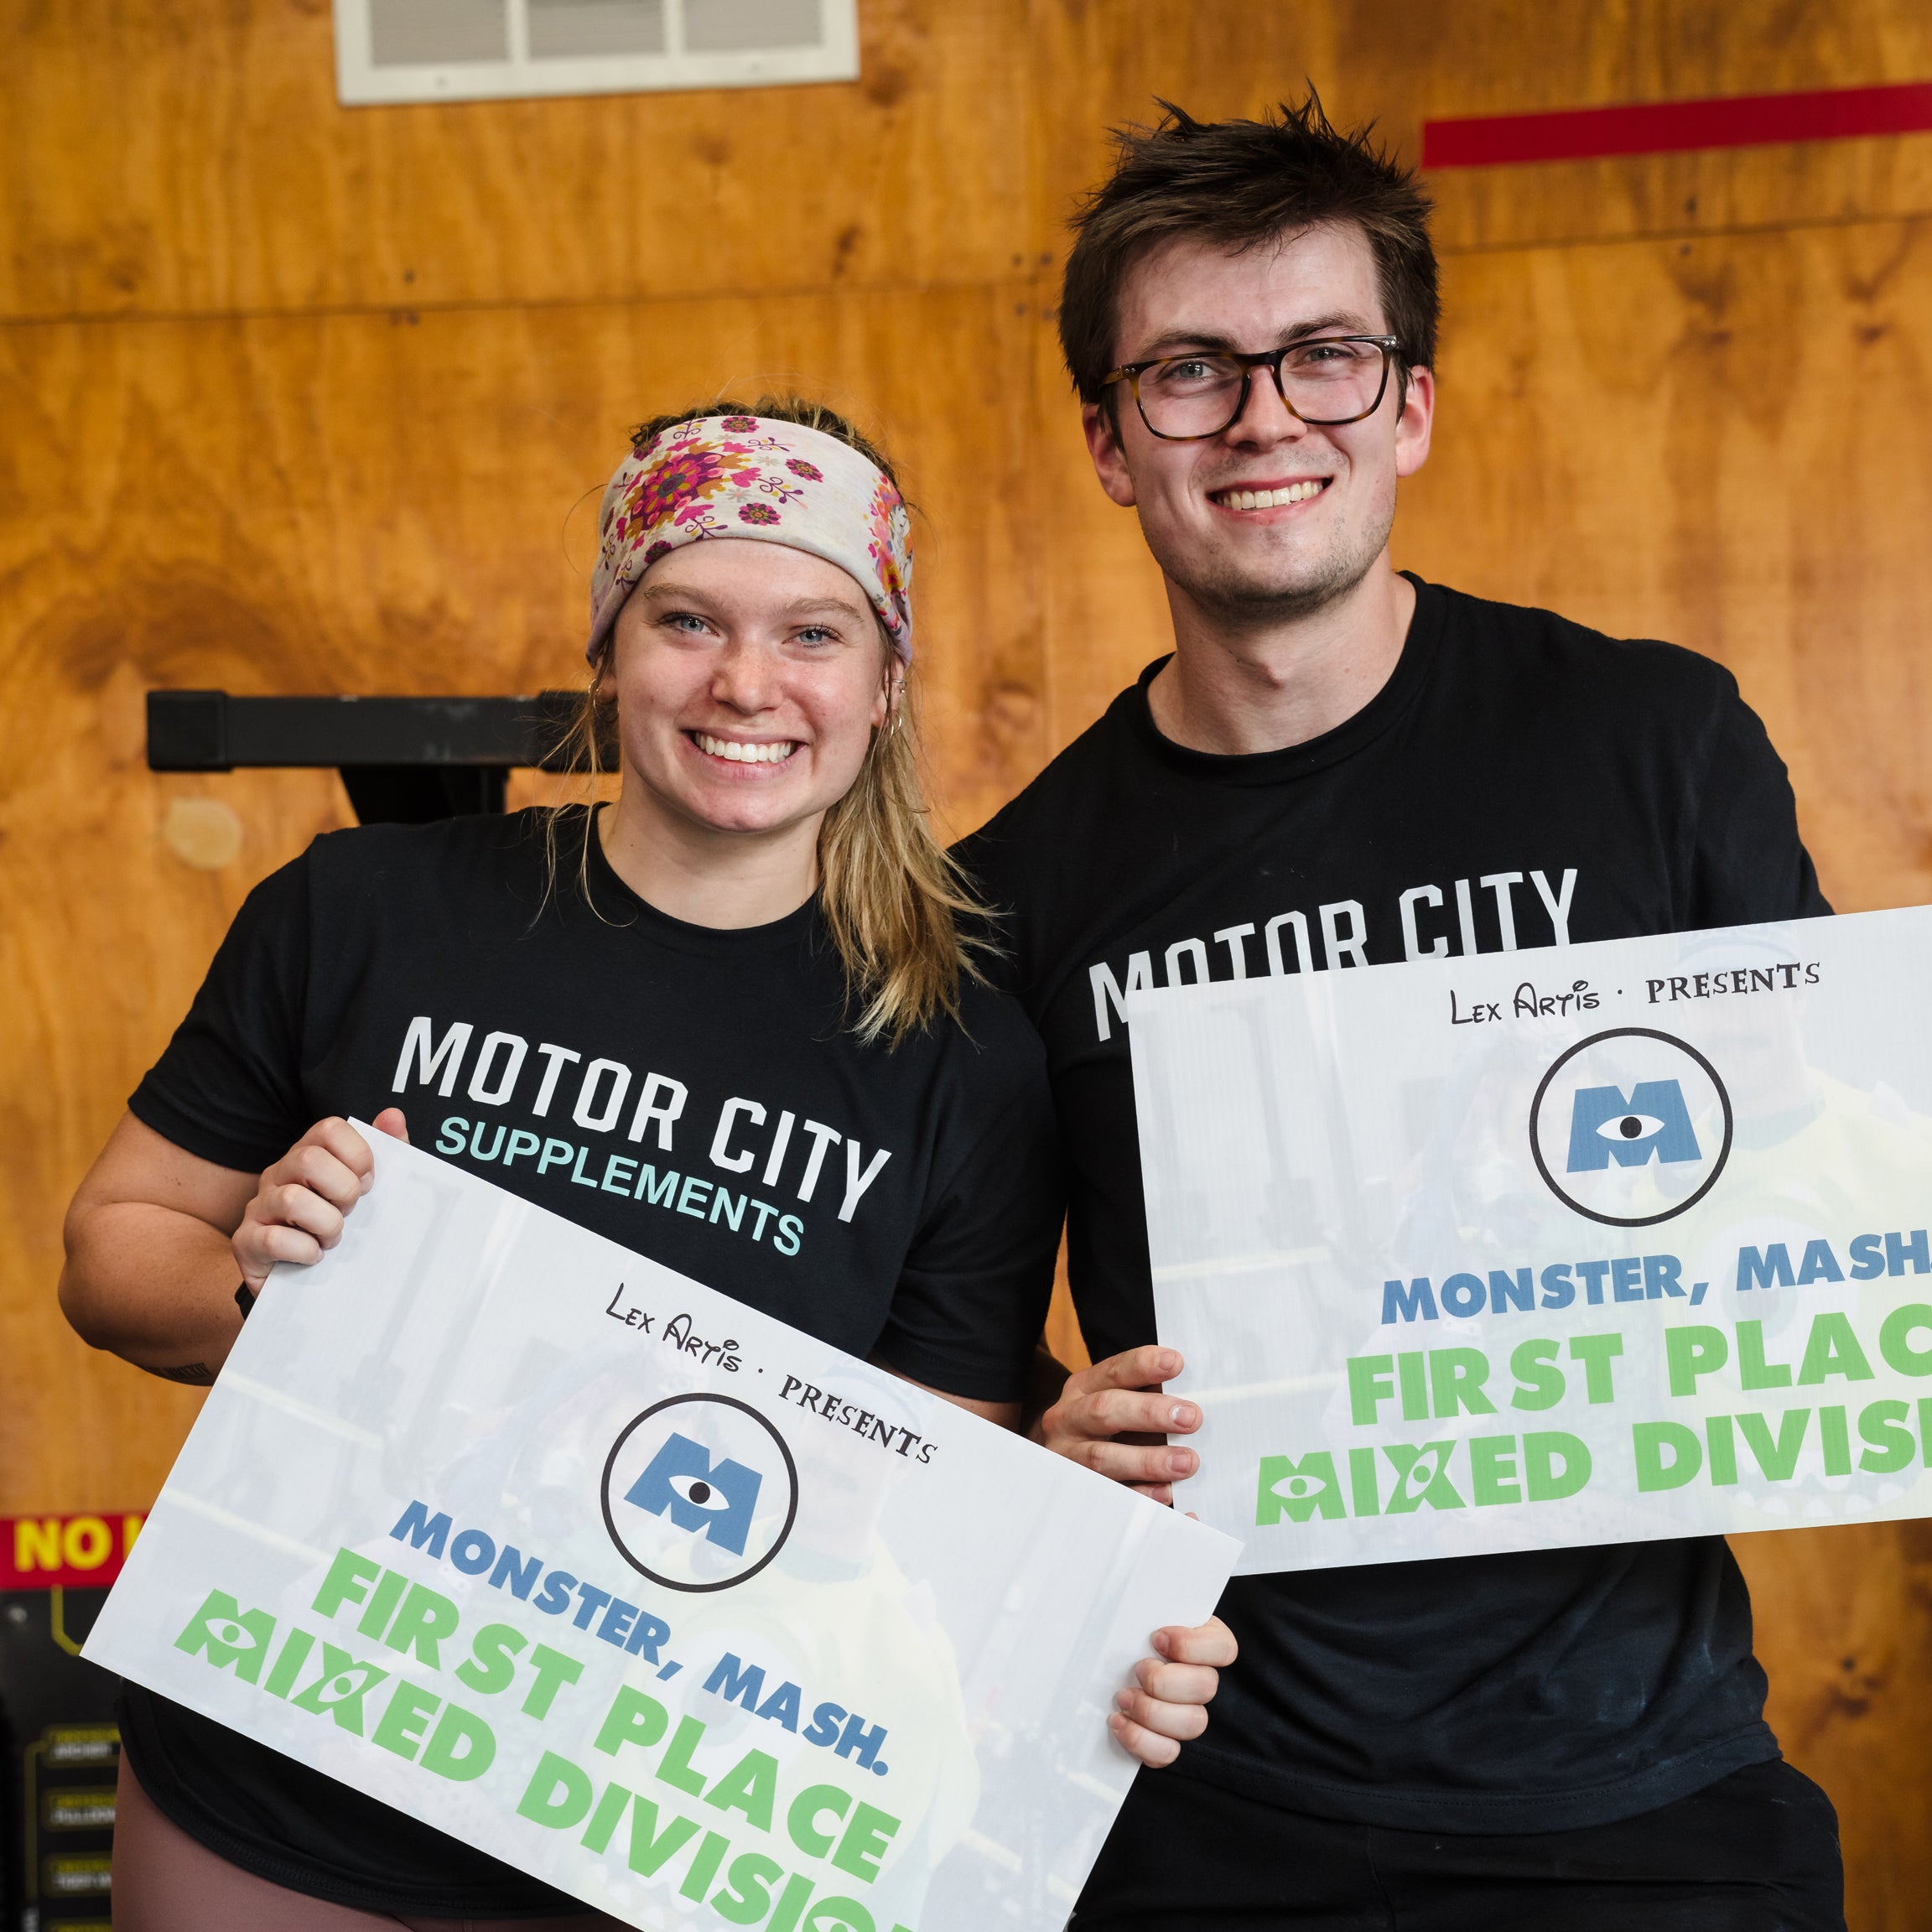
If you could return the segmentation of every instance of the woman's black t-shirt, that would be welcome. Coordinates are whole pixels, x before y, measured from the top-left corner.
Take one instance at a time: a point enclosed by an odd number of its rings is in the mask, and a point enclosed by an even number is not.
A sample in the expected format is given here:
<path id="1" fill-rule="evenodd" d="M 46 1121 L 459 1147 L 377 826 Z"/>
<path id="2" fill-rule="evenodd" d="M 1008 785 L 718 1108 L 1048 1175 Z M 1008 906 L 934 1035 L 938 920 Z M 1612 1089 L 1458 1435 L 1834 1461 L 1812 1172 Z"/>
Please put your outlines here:
<path id="1" fill-rule="evenodd" d="M 664 917 L 628 892 L 575 813 L 558 825 L 553 882 L 540 813 L 329 834 L 250 894 L 174 1039 L 128 1103 L 135 1117 L 188 1152 L 235 1170 L 266 1168 L 321 1118 L 402 1108 L 415 1144 L 816 1337 L 948 1394 L 993 1401 L 1019 1399 L 1050 1291 L 1062 1206 L 1057 1139 L 1040 1041 L 1013 1004 L 969 984 L 960 1025 L 942 1021 L 891 1048 L 855 1037 L 844 974 L 813 903 L 775 924 L 737 931 L 693 927 Z M 550 1888 L 233 1732 L 130 1685 L 123 1696 L 124 1739 L 142 1785 L 174 1822 L 225 1857 L 277 1883 L 367 1910 L 510 1916 L 577 1909 Z"/>

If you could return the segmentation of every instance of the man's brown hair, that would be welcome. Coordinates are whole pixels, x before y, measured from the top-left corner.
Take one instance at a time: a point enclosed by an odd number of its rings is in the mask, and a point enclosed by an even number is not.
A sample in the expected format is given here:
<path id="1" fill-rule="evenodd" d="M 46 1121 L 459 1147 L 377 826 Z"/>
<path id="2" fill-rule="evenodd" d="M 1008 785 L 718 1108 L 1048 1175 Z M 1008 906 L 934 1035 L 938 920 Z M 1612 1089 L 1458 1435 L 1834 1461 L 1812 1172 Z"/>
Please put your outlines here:
<path id="1" fill-rule="evenodd" d="M 1114 367 L 1121 292 L 1130 269 L 1150 248 L 1182 235 L 1239 252 L 1323 224 L 1353 224 L 1363 232 L 1372 251 L 1389 330 L 1399 340 L 1401 371 L 1433 364 L 1440 307 L 1436 258 L 1427 229 L 1431 203 L 1414 175 L 1371 141 L 1372 124 L 1344 133 L 1333 127 L 1312 90 L 1300 106 L 1283 103 L 1275 117 L 1202 123 L 1166 101 L 1158 126 L 1115 130 L 1119 156 L 1113 174 L 1086 198 L 1072 221 L 1076 240 L 1064 275 L 1059 327 L 1066 362 L 1084 402 L 1113 399 L 1102 383 Z"/>

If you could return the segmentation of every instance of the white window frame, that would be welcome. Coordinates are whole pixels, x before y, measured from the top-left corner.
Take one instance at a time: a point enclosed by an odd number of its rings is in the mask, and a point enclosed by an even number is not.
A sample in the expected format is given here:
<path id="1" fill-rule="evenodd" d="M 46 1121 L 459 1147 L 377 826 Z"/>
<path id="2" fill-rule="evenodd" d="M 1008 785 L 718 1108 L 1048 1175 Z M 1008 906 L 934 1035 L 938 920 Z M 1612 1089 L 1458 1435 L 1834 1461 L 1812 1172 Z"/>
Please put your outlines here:
<path id="1" fill-rule="evenodd" d="M 689 52 L 683 47 L 683 0 L 662 0 L 667 44 L 663 54 L 533 59 L 529 56 L 527 0 L 507 0 L 508 60 L 377 66 L 373 61 L 370 0 L 334 0 L 339 99 L 345 106 L 600 94 L 852 80 L 860 74 L 855 0 L 819 0 L 822 38 L 817 46 L 724 52 Z"/>

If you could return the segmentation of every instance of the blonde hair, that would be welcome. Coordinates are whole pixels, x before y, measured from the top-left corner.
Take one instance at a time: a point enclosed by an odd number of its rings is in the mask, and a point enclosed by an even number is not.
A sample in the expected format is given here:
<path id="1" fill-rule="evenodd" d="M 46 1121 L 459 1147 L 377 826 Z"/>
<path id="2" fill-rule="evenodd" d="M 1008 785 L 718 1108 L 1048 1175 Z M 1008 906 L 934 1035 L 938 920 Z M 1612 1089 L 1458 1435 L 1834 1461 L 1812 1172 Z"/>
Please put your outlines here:
<path id="1" fill-rule="evenodd" d="M 963 922 L 984 922 L 990 915 L 954 860 L 933 836 L 926 798 L 910 668 L 897 701 L 872 738 L 853 787 L 823 815 L 817 845 L 820 913 L 845 971 L 849 1002 L 859 1005 L 852 1030 L 867 1043 L 883 1036 L 890 1047 L 943 1015 L 958 1022 L 963 979 L 985 979 L 975 960 L 987 943 L 963 931 Z M 632 434 L 635 449 L 678 423 L 713 416 L 756 415 L 808 427 L 845 442 L 898 483 L 885 454 L 844 418 L 821 404 L 789 396 L 765 396 L 750 406 L 726 399 L 642 423 Z M 614 631 L 594 665 L 585 694 L 560 749 L 572 769 L 588 770 L 591 788 L 610 767 L 607 754 L 615 742 L 616 704 L 597 694 L 614 651 Z M 556 883 L 558 826 L 572 806 L 550 808 L 545 823 L 552 882 Z M 589 904 L 589 844 L 596 818 L 586 812 L 578 880 Z M 882 676 L 890 681 L 896 659 L 881 625 Z"/>

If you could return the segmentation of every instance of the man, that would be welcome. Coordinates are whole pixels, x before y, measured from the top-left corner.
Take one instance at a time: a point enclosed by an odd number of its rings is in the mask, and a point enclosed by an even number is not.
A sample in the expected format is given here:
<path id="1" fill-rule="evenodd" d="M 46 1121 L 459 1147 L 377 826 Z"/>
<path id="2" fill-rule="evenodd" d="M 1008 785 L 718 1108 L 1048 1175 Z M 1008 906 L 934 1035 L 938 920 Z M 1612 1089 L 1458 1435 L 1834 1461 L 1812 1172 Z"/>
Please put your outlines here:
<path id="1" fill-rule="evenodd" d="M 1071 1378 L 1041 1428 L 1051 1446 L 1166 1500 L 1198 1459 L 1161 1439 L 1199 1425 L 1194 1406 L 1157 1393 L 1180 1359 L 1156 1346 L 1124 1000 L 1132 987 L 1311 970 L 1826 914 L 1783 766 L 1726 671 L 1666 644 L 1614 642 L 1548 613 L 1481 602 L 1394 572 L 1387 548 L 1399 485 L 1429 454 L 1437 295 L 1425 195 L 1363 136 L 1341 136 L 1312 101 L 1273 121 L 1199 125 L 1181 113 L 1124 140 L 1118 169 L 1082 211 L 1060 321 L 1097 475 L 1114 502 L 1133 508 L 1166 579 L 1176 646 L 963 850 L 1008 920 L 1009 974 L 1046 1039 L 1073 1180 L 1072 1287 L 1097 1366 Z M 1767 1726 L 1744 1583 L 1723 1540 L 1706 1538 L 1240 1579 L 1221 1607 L 1240 1644 L 1203 1734 L 1137 1784 L 1074 1917 L 1078 1929 L 1267 1927 L 1825 1928 L 1843 1924 L 1835 1814 L 1821 1790 L 1784 1763 Z M 1169 1715 L 1130 1698 L 1126 1720 Z"/>

